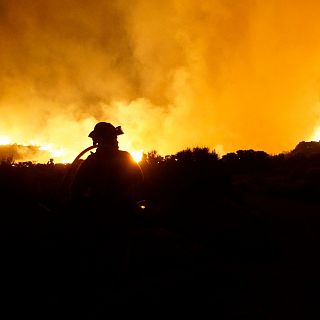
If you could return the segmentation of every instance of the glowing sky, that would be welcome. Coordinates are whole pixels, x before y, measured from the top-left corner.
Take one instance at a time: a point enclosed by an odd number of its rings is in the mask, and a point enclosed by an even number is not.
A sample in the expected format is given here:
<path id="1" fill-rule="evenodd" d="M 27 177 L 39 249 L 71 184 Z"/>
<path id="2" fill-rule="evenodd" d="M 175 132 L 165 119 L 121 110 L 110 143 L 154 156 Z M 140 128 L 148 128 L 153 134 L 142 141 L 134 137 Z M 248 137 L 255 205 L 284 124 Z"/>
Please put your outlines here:
<path id="1" fill-rule="evenodd" d="M 0 139 L 21 143 L 48 144 L 57 150 L 64 150 L 66 157 L 71 159 L 92 142 L 87 136 L 97 121 L 108 121 L 121 126 L 126 134 L 119 138 L 121 149 L 157 151 L 161 154 L 171 154 L 188 147 L 205 146 L 225 152 L 251 148 L 273 153 L 292 150 L 299 141 L 311 139 L 320 124 L 320 2 L 316 0 L 125 0 L 0 0 Z"/>

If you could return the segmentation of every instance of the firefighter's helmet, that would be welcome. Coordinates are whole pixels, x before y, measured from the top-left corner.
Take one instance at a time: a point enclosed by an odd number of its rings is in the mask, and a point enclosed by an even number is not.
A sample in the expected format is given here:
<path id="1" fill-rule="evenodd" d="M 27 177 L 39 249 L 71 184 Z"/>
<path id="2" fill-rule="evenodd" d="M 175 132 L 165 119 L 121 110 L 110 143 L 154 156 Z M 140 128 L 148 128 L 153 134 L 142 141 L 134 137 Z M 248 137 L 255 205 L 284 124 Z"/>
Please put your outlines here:
<path id="1" fill-rule="evenodd" d="M 94 129 L 88 136 L 93 139 L 93 140 L 98 142 L 99 141 L 114 139 L 119 135 L 123 134 L 123 132 L 121 128 L 121 126 L 115 127 L 110 123 L 104 122 L 100 122 L 95 125 Z"/>

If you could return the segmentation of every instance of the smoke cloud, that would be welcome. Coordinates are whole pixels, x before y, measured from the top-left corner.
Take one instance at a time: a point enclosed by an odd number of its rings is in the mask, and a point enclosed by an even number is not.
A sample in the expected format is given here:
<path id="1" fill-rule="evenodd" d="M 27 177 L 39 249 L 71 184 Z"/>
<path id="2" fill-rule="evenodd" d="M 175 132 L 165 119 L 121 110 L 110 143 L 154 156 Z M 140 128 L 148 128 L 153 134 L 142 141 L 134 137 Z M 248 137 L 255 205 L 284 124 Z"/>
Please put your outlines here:
<path id="1" fill-rule="evenodd" d="M 111 1 L 85 0 L 0 0 L 0 136 L 8 136 L 15 143 L 50 144 L 53 148 L 65 150 L 65 156 L 70 160 L 91 143 L 88 135 L 97 121 L 107 121 L 121 126 L 126 134 L 119 138 L 121 149 L 150 151 L 155 149 L 161 154 L 170 154 L 187 147 L 204 146 L 227 152 L 250 148 L 276 153 L 293 149 L 299 141 L 309 139 L 320 123 L 319 89 L 320 85 L 320 25 L 319 21 L 320 3 L 315 0 L 296 1 L 280 0 L 259 1 L 255 0 L 234 1 L 230 0 L 115 0 Z"/>

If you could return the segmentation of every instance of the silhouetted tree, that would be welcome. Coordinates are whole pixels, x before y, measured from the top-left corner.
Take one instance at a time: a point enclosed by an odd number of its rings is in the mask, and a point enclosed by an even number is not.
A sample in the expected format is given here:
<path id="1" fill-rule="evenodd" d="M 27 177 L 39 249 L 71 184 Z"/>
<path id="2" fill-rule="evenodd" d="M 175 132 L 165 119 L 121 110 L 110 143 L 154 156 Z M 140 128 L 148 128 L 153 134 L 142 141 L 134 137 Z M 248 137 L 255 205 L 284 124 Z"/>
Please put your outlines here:
<path id="1" fill-rule="evenodd" d="M 298 144 L 291 152 L 292 155 L 301 154 L 305 155 L 306 156 L 311 156 L 309 155 L 320 153 L 320 142 L 314 141 L 312 141 L 308 142 L 303 141 L 299 143 Z"/>

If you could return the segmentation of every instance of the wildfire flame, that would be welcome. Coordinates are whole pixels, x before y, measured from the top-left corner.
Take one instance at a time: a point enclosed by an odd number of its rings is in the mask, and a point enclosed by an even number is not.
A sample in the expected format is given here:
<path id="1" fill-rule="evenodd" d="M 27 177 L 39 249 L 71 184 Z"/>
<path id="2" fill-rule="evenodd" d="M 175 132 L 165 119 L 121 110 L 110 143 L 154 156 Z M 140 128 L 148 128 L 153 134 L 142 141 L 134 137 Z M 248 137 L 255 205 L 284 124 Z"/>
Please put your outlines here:
<path id="1" fill-rule="evenodd" d="M 141 150 L 137 151 L 131 151 L 130 153 L 132 157 L 136 162 L 140 162 L 142 159 L 143 155 L 143 151 Z"/>
<path id="2" fill-rule="evenodd" d="M 1 134 L 0 139 L 0 146 L 5 146 L 16 145 L 22 147 L 35 147 L 39 152 L 34 156 L 30 155 L 26 155 L 27 158 L 23 160 L 34 161 L 41 163 L 46 162 L 52 157 L 57 163 L 71 163 L 77 154 L 79 154 L 82 150 L 75 148 L 72 150 L 67 150 L 66 148 L 49 143 L 45 143 L 39 142 L 35 140 L 31 140 L 26 142 L 18 143 L 14 143 L 10 137 Z M 134 160 L 134 161 L 139 162 L 142 160 L 143 150 L 139 150 L 129 149 L 129 152 Z M 16 160 L 21 160 L 20 158 Z"/>

